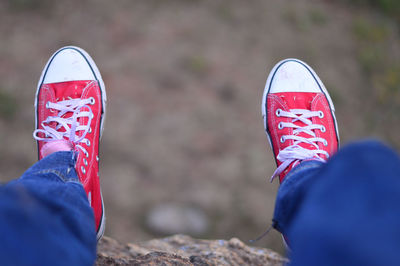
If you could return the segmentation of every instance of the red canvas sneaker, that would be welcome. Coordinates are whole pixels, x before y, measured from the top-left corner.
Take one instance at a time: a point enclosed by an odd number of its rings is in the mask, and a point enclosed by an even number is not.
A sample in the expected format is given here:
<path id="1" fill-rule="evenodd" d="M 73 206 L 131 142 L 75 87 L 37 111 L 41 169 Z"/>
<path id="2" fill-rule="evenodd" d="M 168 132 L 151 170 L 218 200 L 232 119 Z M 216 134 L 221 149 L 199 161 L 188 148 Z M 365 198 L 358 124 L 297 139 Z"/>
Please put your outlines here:
<path id="1" fill-rule="evenodd" d="M 276 176 L 280 176 L 280 182 L 282 182 L 287 174 L 291 169 L 302 161 L 307 160 L 315 160 L 326 161 L 331 155 L 337 151 L 339 142 L 339 135 L 332 101 L 322 82 L 316 74 L 308 65 L 301 61 L 296 59 L 287 59 L 278 63 L 269 74 L 264 91 L 262 105 L 262 113 L 264 120 L 265 130 L 274 153 L 277 165 L 277 169 L 271 178 L 271 182 Z"/>
<path id="2" fill-rule="evenodd" d="M 105 87 L 98 69 L 91 57 L 83 50 L 77 47 L 70 46 L 61 48 L 50 58 L 43 71 L 38 84 L 35 101 L 35 117 L 36 129 L 33 134 L 37 141 L 39 160 L 55 151 L 70 150 L 75 150 L 77 154 L 75 169 L 79 178 L 85 189 L 89 203 L 93 209 L 95 218 L 95 226 L 98 240 L 103 236 L 105 227 L 105 219 L 104 208 L 99 179 L 99 142 L 103 130 L 106 102 L 106 96 Z"/>

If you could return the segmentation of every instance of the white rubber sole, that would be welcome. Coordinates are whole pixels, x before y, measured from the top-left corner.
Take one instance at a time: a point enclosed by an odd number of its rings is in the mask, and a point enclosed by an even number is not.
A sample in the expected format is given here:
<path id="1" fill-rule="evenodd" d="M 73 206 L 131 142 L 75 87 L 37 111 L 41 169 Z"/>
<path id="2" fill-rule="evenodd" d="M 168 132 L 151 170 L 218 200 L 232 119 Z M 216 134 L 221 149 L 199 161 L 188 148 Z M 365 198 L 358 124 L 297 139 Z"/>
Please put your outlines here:
<path id="1" fill-rule="evenodd" d="M 267 127 L 268 123 L 267 119 L 266 106 L 266 101 L 271 85 L 273 77 L 274 79 L 275 74 L 279 68 L 281 66 L 285 63 L 291 61 L 296 62 L 304 66 L 310 73 L 313 77 L 317 83 L 323 94 L 327 97 L 330 107 L 332 116 L 334 120 L 335 125 L 335 129 L 338 140 L 338 146 L 340 138 L 338 130 L 337 121 L 335 115 L 335 109 L 331 98 L 328 92 L 323 83 L 313 69 L 304 62 L 300 60 L 292 58 L 288 58 L 283 60 L 276 64 L 269 74 L 266 83 L 263 94 L 261 110 L 264 122 L 265 132 L 268 138 L 269 144 L 273 150 L 273 147 L 269 133 Z"/>
<path id="2" fill-rule="evenodd" d="M 50 58 L 46 64 L 42 72 L 38 82 L 36 91 L 34 104 L 35 110 L 35 129 L 39 128 L 38 127 L 37 106 L 38 97 L 40 89 L 49 66 L 55 56 L 60 52 L 66 49 L 72 49 L 80 53 L 85 59 L 93 72 L 96 79 L 99 83 L 100 91 L 101 89 L 102 103 L 102 114 L 100 120 L 100 133 L 99 137 L 101 139 L 103 132 L 105 119 L 107 98 L 106 94 L 105 85 L 103 81 L 100 73 L 94 61 L 91 57 L 86 51 L 81 48 L 74 46 L 65 46 L 56 51 Z M 105 212 L 103 198 L 102 194 L 100 189 L 102 204 L 102 211 L 103 209 L 102 216 L 100 226 L 96 236 L 98 242 L 104 234 L 105 228 Z"/>

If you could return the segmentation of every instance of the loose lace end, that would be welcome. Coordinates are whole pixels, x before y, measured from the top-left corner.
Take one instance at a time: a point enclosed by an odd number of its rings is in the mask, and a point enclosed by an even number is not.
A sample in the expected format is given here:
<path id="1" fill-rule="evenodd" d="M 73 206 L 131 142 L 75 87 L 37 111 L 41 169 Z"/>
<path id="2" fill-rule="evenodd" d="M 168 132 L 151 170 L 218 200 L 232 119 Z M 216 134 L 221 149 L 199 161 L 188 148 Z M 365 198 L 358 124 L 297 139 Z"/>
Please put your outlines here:
<path id="1" fill-rule="evenodd" d="M 249 240 L 249 243 L 254 243 L 260 240 L 266 236 L 271 230 L 273 227 L 273 225 L 271 224 L 264 233 L 259 236 L 255 239 L 253 240 Z"/>

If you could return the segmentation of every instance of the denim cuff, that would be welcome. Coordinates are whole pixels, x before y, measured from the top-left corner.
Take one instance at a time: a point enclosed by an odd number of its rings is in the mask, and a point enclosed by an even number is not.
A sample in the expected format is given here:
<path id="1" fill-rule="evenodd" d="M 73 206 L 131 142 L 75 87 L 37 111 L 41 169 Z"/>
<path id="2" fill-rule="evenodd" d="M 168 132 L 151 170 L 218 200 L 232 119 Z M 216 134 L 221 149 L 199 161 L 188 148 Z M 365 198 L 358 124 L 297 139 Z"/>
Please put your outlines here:
<path id="1" fill-rule="evenodd" d="M 40 176 L 51 173 L 57 176 L 60 181 L 67 182 L 72 182 L 81 183 L 77 175 L 75 168 L 77 153 L 74 151 L 59 151 L 61 152 L 56 152 L 45 157 L 34 164 L 31 168 L 27 170 L 21 178 Z M 48 178 L 50 177 L 46 175 Z"/>
<path id="2" fill-rule="evenodd" d="M 273 227 L 283 234 L 287 231 L 293 218 L 302 204 L 304 198 L 308 187 L 311 183 L 315 175 L 324 163 L 316 160 L 311 160 L 302 162 L 291 170 L 286 176 L 279 188 L 276 200 L 273 221 Z"/>

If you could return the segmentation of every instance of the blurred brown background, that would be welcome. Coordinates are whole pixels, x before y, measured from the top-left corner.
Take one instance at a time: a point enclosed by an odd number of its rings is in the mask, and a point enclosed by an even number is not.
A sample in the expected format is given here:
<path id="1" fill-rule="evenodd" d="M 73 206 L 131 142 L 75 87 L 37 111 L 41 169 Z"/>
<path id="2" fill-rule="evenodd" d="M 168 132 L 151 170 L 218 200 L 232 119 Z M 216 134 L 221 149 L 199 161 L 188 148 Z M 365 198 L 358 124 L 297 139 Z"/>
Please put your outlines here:
<path id="1" fill-rule="evenodd" d="M 255 238 L 269 226 L 278 183 L 270 184 L 266 181 L 276 168 L 265 136 L 261 115 L 261 98 L 267 74 L 276 62 L 286 57 L 296 57 L 306 61 L 316 70 L 330 92 L 336 107 L 342 144 L 363 137 L 377 137 L 400 149 L 400 43 L 398 17 L 399 4 L 394 0 L 389 8 L 379 1 L 235 0 L 215 0 L 77 1 L 4 0 L 0 2 L 0 180 L 4 182 L 19 177 L 36 159 L 36 146 L 32 136 L 34 125 L 33 101 L 37 80 L 50 55 L 63 45 L 77 45 L 88 51 L 97 63 L 107 87 L 108 100 L 106 125 L 101 148 L 101 182 L 106 205 L 107 225 L 106 234 L 124 242 L 134 242 L 179 232 L 203 238 L 230 238 L 234 236 L 246 241 Z M 283 252 L 279 233 L 272 232 L 256 244 Z"/>

